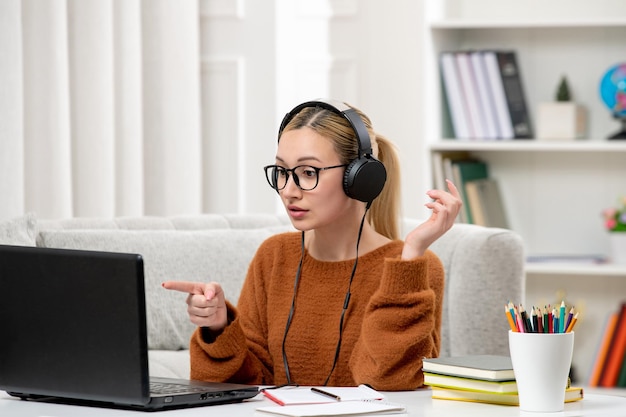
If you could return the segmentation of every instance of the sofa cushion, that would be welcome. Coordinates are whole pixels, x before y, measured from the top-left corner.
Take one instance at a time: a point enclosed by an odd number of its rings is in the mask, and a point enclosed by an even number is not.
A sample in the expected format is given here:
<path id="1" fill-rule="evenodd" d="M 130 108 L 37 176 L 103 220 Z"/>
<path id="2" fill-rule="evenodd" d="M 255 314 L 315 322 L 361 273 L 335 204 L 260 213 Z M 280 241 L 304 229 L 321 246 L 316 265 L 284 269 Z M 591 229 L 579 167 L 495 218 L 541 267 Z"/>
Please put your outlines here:
<path id="1" fill-rule="evenodd" d="M 190 280 L 206 282 L 215 281 L 221 284 L 229 301 L 236 303 L 250 262 L 257 248 L 264 239 L 277 232 L 287 230 L 287 227 L 246 230 L 220 229 L 200 231 L 186 231 L 164 230 L 148 231 L 126 230 L 56 230 L 39 232 L 38 246 L 61 248 L 133 253 L 141 254 L 144 260 L 148 335 L 149 349 L 175 350 L 188 348 L 190 336 L 194 329 L 194 325 L 190 323 L 186 309 L 186 294 L 164 290 L 160 284 L 167 280 Z"/>
<path id="2" fill-rule="evenodd" d="M 22 216 L 0 222 L 0 244 L 23 246 L 35 246 L 36 232 L 36 219 L 34 214 L 29 213 Z"/>

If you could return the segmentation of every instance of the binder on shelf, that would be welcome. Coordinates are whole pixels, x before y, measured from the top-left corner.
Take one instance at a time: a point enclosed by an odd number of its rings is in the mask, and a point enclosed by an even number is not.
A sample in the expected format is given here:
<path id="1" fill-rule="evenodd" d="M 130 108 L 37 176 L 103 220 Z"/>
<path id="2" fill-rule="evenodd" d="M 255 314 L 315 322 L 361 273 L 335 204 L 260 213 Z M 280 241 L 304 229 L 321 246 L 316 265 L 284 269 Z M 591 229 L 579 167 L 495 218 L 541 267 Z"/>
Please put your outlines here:
<path id="1" fill-rule="evenodd" d="M 529 114 L 526 103 L 519 67 L 517 63 L 516 53 L 513 51 L 497 51 L 496 56 L 498 64 L 499 72 L 501 78 L 513 131 L 513 138 L 517 139 L 532 138 L 532 132 Z"/>
<path id="2" fill-rule="evenodd" d="M 471 135 L 464 96 L 461 89 L 459 74 L 455 57 L 453 52 L 442 52 L 440 56 L 441 72 L 444 89 L 452 122 L 455 137 L 458 139 L 469 139 Z"/>

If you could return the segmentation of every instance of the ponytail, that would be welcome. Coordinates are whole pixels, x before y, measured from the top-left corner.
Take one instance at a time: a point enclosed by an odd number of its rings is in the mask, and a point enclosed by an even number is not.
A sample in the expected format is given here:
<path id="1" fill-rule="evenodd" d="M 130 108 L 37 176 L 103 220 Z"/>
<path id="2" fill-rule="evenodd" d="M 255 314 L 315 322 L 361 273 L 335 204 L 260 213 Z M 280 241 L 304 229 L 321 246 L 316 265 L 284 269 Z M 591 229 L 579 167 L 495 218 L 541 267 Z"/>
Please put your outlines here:
<path id="1" fill-rule="evenodd" d="M 387 179 L 380 195 L 374 200 L 368 213 L 367 220 L 377 232 L 391 239 L 400 239 L 399 221 L 400 217 L 400 171 L 399 160 L 396 149 L 393 143 L 382 135 L 376 134 L 375 140 L 378 150 L 377 159 L 384 164 L 387 174 Z"/>

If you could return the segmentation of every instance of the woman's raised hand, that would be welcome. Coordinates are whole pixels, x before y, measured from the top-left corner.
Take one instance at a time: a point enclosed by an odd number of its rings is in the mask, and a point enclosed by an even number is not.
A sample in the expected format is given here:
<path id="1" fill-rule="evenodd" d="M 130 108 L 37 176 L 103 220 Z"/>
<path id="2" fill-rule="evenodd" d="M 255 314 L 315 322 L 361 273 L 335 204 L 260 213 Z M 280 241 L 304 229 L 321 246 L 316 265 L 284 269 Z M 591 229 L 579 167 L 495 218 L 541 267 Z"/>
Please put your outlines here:
<path id="1" fill-rule="evenodd" d="M 425 206 L 432 210 L 431 216 L 423 223 L 413 230 L 406 236 L 402 256 L 403 259 L 412 259 L 423 254 L 429 246 L 451 228 L 462 206 L 462 201 L 458 189 L 450 180 L 445 180 L 448 186 L 449 192 L 441 190 L 431 190 L 426 193 L 433 201 L 426 203 Z"/>

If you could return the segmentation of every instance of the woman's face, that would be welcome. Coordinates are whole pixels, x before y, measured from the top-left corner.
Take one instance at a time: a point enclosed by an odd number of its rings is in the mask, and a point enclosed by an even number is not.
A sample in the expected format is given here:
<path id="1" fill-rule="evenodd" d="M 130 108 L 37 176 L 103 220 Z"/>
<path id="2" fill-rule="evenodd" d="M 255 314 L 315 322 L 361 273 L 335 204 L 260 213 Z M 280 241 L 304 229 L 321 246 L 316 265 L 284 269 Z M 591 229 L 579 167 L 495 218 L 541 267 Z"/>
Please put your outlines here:
<path id="1" fill-rule="evenodd" d="M 312 190 L 304 191 L 297 187 L 293 179 L 293 173 L 289 173 L 289 178 L 285 187 L 279 193 L 294 227 L 299 230 L 305 230 L 318 229 L 334 225 L 345 216 L 350 219 L 354 219 L 355 200 L 348 197 L 343 190 L 343 179 L 345 167 L 318 171 L 318 185 Z M 276 164 L 289 169 L 302 165 L 307 165 L 319 168 L 334 166 L 342 163 L 331 142 L 311 129 L 306 127 L 284 132 L 280 139 L 276 156 Z"/>

